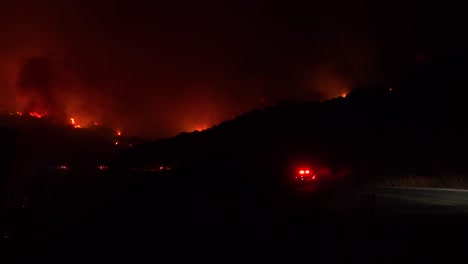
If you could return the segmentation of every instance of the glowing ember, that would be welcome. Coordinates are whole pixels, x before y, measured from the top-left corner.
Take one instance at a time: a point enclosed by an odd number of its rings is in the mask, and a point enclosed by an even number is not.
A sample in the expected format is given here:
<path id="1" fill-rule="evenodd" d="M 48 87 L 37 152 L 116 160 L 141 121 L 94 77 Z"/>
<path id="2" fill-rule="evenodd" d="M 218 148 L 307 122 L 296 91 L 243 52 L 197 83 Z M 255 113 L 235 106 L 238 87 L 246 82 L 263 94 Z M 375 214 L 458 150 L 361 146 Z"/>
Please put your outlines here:
<path id="1" fill-rule="evenodd" d="M 117 141 L 116 140 L 115 145 L 119 145 L 119 141 Z"/>
<path id="2" fill-rule="evenodd" d="M 96 126 L 101 126 L 102 124 L 96 121 L 95 120 L 93 124 Z"/>
<path id="3" fill-rule="evenodd" d="M 29 115 L 34 117 L 41 118 L 45 115 L 41 114 L 40 114 L 36 112 L 29 112 Z"/>
<path id="4" fill-rule="evenodd" d="M 345 98 L 347 95 L 347 93 L 343 93 L 342 92 L 341 97 Z"/>
<path id="5" fill-rule="evenodd" d="M 117 133 L 118 136 L 122 136 L 120 135 L 122 134 L 120 130 L 118 130 Z"/>

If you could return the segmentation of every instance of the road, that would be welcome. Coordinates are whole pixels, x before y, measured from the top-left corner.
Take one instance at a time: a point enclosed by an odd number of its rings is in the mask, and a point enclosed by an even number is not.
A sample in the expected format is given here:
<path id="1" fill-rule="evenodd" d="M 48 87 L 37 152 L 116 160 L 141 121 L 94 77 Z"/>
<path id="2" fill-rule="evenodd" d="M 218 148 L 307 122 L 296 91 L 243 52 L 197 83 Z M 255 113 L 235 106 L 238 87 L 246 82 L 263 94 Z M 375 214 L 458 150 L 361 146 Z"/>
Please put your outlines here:
<path id="1" fill-rule="evenodd" d="M 337 195 L 330 195 L 330 198 L 325 202 L 332 211 L 351 214 L 370 214 L 387 216 L 394 215 L 468 215 L 468 190 L 442 189 L 416 188 L 371 187 L 362 187 L 350 190 Z"/>
<path id="2" fill-rule="evenodd" d="M 360 191 L 369 195 L 375 194 L 375 213 L 378 214 L 435 214 L 468 214 L 468 190 L 442 189 L 407 188 L 406 188 L 367 187 Z"/>
<path id="3" fill-rule="evenodd" d="M 367 190 L 368 193 L 375 193 L 376 197 L 376 212 L 389 213 L 422 214 L 468 214 L 468 190 L 440 189 L 403 188 L 380 188 L 374 187 Z"/>
<path id="4" fill-rule="evenodd" d="M 346 191 L 318 192 L 307 195 L 281 196 L 275 193 L 234 193 L 222 192 L 204 193 L 189 188 L 181 189 L 180 185 L 157 185 L 143 184 L 136 186 L 119 200 L 115 201 L 114 207 L 99 209 L 95 219 L 81 222 L 80 226 L 71 226 L 67 232 L 53 243 L 51 254 L 57 258 L 57 263 L 63 263 L 63 257 L 80 256 L 85 260 L 98 255 L 117 260 L 127 256 L 135 263 L 135 256 L 158 261 L 164 257 L 179 260 L 188 255 L 191 259 L 215 258 L 218 262 L 225 257 L 238 256 L 243 259 L 251 259 L 251 252 L 257 252 L 263 259 L 277 260 L 277 252 L 284 252 L 289 263 L 294 256 L 300 259 L 311 259 L 315 263 L 435 263 L 468 263 L 466 248 L 468 244 L 468 211 L 464 206 L 468 200 L 468 191 L 383 188 L 362 187 L 350 189 Z M 449 250 L 440 250 L 448 246 Z"/>

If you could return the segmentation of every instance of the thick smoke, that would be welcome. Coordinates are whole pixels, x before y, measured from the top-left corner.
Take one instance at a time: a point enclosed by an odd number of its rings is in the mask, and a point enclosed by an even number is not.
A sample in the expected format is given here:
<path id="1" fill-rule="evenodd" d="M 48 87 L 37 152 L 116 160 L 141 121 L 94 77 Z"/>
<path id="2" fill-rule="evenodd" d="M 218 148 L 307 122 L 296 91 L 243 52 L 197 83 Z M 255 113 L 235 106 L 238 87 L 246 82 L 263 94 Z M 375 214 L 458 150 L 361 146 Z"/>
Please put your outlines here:
<path id="1" fill-rule="evenodd" d="M 54 77 L 53 66 L 49 59 L 41 57 L 35 57 L 25 61 L 20 70 L 17 81 L 17 93 L 24 112 L 29 113 L 37 113 L 41 115 L 48 115 L 63 119 L 65 117 L 63 105 L 57 97 L 57 89 L 56 81 Z"/>

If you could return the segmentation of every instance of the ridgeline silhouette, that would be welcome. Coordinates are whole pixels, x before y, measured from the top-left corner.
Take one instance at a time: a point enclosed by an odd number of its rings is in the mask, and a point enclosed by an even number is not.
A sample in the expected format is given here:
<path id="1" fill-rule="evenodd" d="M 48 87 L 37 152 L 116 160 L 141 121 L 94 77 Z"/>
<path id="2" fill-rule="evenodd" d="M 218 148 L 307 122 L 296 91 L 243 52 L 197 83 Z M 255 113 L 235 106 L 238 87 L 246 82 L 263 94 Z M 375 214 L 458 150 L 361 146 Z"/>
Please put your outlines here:
<path id="1" fill-rule="evenodd" d="M 115 145 L 114 131 L 105 128 L 79 129 L 27 116 L 19 118 L 6 115 L 1 116 L 0 138 L 2 146 L 2 183 L 8 179 L 33 179 L 39 171 L 46 171 L 55 165 L 66 164 L 82 171 L 95 168 L 98 163 L 108 164 L 110 169 L 115 172 L 166 165 L 172 167 L 183 180 L 190 181 L 209 188 L 217 183 L 236 188 L 237 184 L 253 183 L 257 186 L 268 186 L 282 181 L 297 169 L 298 164 L 311 164 L 327 179 L 338 180 L 344 179 L 365 183 L 387 178 L 411 175 L 443 178 L 464 175 L 468 172 L 466 160 L 468 110 L 465 104 L 468 94 L 468 81 L 465 76 L 467 55 L 459 53 L 417 65 L 405 78 L 380 86 L 355 89 L 344 98 L 340 97 L 322 102 L 292 102 L 284 101 L 261 110 L 256 109 L 200 132 L 182 133 L 174 137 L 136 145 L 144 139 L 119 137 L 121 146 L 127 140 L 133 147 L 125 148 Z"/>
<path id="2" fill-rule="evenodd" d="M 468 110 L 465 104 L 468 97 L 465 60 L 466 56 L 458 54 L 447 59 L 434 60 L 418 66 L 405 78 L 390 85 L 355 89 L 344 98 L 340 97 L 323 102 L 282 102 L 262 110 L 253 110 L 201 132 L 182 133 L 173 138 L 158 140 L 149 144 L 140 145 L 124 152 L 117 158 L 115 164 L 126 165 L 134 167 L 162 164 L 171 164 L 180 170 L 186 170 L 187 179 L 196 182 L 226 182 L 249 181 L 272 182 L 282 179 L 294 169 L 293 163 L 306 161 L 330 169 L 330 179 L 344 177 L 364 183 L 389 177 L 399 177 L 403 175 L 416 175 L 434 177 L 450 177 L 456 175 L 465 175 L 468 170 L 466 162 L 468 138 L 467 124 Z M 441 169 L 446 172 L 441 176 Z"/>

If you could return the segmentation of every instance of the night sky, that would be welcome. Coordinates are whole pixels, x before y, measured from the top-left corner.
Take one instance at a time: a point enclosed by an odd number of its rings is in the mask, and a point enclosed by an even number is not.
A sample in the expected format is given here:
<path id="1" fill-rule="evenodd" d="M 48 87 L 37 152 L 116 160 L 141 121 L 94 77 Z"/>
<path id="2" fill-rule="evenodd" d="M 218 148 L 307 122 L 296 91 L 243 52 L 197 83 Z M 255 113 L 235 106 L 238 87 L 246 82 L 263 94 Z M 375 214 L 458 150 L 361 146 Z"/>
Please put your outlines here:
<path id="1" fill-rule="evenodd" d="M 0 109 L 28 112 L 33 111 L 51 114 L 66 118 L 73 117 L 83 125 L 96 121 L 120 129 L 128 135 L 159 137 L 171 136 L 183 131 L 205 128 L 254 108 L 273 104 L 282 99 L 305 100 L 322 100 L 343 94 L 358 86 L 390 84 L 408 72 L 413 65 L 467 47 L 468 3 L 446 1 L 441 3 L 398 1 L 302 1 L 169 1 L 94 1 L 40 0 L 34 1 L 8 1 L 0 8 Z"/>

